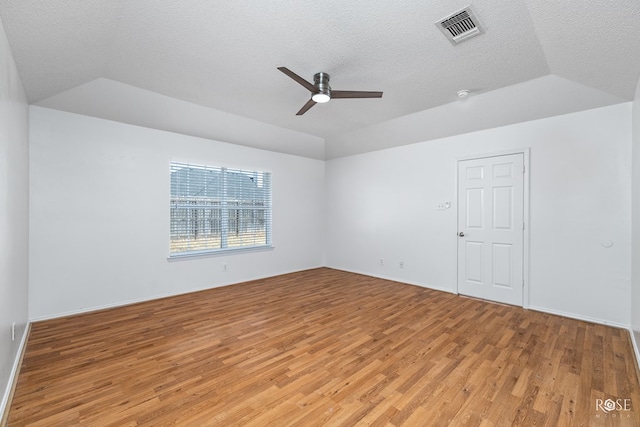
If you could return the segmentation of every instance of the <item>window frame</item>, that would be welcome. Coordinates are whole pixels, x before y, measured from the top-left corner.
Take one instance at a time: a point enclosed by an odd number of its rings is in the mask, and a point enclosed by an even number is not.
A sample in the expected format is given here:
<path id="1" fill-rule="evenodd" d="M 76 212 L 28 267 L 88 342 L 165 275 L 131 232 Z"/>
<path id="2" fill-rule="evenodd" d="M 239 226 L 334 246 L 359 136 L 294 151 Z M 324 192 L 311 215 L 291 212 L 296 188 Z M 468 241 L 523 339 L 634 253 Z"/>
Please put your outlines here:
<path id="1" fill-rule="evenodd" d="M 216 166 L 171 160 L 169 171 L 169 252 L 168 259 L 175 259 L 232 254 L 236 253 L 260 251 L 273 249 L 272 237 L 273 217 L 273 207 L 272 203 L 273 191 L 272 172 L 268 171 L 224 166 Z M 178 209 L 174 201 L 181 198 L 185 200 L 191 197 L 197 205 L 197 201 L 194 196 L 182 196 L 173 193 L 173 179 L 174 167 L 176 172 L 181 168 L 194 168 L 220 172 L 222 181 L 220 198 L 218 202 L 219 220 L 220 247 L 210 247 L 203 249 L 190 249 L 178 251 L 172 249 L 175 223 L 174 209 Z M 252 218 L 261 210 L 264 223 L 264 244 L 229 246 L 229 235 L 233 233 L 229 228 L 232 222 L 231 211 L 235 212 L 235 223 L 238 228 L 243 212 L 250 212 Z M 242 206 L 239 200 L 232 200 L 230 194 L 242 190 L 240 183 L 237 179 L 239 175 L 252 175 L 256 177 L 261 176 L 260 180 L 267 189 L 256 192 L 262 197 L 250 201 L 255 204 L 258 199 L 262 204 L 260 208 Z M 193 210 L 196 219 L 192 221 L 198 224 L 201 209 L 206 216 L 206 208 L 201 207 Z M 236 174 L 236 180 L 230 178 L 231 174 Z M 236 181 L 234 187 L 229 181 Z M 250 224 L 255 225 L 255 218 Z M 188 239 L 187 246 L 192 242 Z M 235 207 L 230 203 L 236 203 Z M 186 228 L 190 228 L 189 222 Z M 179 208 L 186 210 L 190 208 Z M 256 230 L 254 230 L 254 240 Z"/>

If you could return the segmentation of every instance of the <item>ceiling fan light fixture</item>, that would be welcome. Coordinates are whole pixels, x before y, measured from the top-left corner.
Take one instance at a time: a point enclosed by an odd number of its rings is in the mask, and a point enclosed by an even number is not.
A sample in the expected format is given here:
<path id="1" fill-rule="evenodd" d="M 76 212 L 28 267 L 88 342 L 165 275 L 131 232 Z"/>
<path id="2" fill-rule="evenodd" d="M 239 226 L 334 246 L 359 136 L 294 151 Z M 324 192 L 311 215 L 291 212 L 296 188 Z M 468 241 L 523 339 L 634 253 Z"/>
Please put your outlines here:
<path id="1" fill-rule="evenodd" d="M 304 87 L 311 93 L 311 97 L 296 114 L 298 116 L 305 114 L 311 108 L 318 103 L 327 103 L 333 98 L 341 99 L 354 98 L 381 98 L 384 92 L 364 91 L 351 91 L 339 90 L 333 91 L 329 85 L 330 76 L 327 73 L 321 72 L 314 74 L 314 84 L 311 83 L 292 71 L 285 67 L 278 67 L 279 70 Z"/>
<path id="2" fill-rule="evenodd" d="M 318 92 L 319 93 L 314 93 L 312 96 L 312 100 L 317 103 L 327 103 L 331 99 L 329 94 Z"/>

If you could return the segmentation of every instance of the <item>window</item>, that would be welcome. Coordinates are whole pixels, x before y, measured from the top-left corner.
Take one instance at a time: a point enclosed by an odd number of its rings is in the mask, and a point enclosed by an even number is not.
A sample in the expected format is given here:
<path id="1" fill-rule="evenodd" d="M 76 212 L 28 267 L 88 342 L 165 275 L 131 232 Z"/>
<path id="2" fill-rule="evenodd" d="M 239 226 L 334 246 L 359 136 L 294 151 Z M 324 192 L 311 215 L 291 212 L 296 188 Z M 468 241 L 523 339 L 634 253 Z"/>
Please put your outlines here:
<path id="1" fill-rule="evenodd" d="M 170 233 L 170 256 L 177 256 L 271 246 L 271 173 L 171 162 Z"/>

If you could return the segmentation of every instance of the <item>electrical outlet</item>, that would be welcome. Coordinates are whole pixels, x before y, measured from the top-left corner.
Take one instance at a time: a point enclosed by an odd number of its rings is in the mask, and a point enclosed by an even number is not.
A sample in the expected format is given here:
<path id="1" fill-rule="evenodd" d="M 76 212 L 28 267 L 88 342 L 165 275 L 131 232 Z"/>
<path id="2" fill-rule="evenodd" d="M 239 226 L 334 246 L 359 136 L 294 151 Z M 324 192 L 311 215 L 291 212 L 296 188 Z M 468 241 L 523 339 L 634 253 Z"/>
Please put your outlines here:
<path id="1" fill-rule="evenodd" d="M 404 268 L 404 263 L 405 262 L 401 261 L 399 263 L 399 268 L 402 269 Z"/>
<path id="2" fill-rule="evenodd" d="M 384 265 L 384 260 L 385 259 L 381 258 L 379 260 L 379 265 L 382 266 Z"/>
<path id="3" fill-rule="evenodd" d="M 11 337 L 12 341 L 15 341 L 15 329 L 16 323 L 14 322 L 12 323 L 11 332 Z"/>

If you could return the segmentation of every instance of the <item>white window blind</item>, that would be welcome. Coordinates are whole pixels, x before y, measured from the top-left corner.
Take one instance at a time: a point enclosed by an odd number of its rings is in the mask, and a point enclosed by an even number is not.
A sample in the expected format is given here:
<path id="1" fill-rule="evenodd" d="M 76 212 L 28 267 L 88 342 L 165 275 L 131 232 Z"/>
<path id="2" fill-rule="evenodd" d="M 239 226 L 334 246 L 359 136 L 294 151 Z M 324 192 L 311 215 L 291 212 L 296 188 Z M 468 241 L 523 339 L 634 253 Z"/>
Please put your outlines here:
<path id="1" fill-rule="evenodd" d="M 171 162 L 170 233 L 170 256 L 176 256 L 271 246 L 271 174 L 267 172 L 254 171 Z"/>

